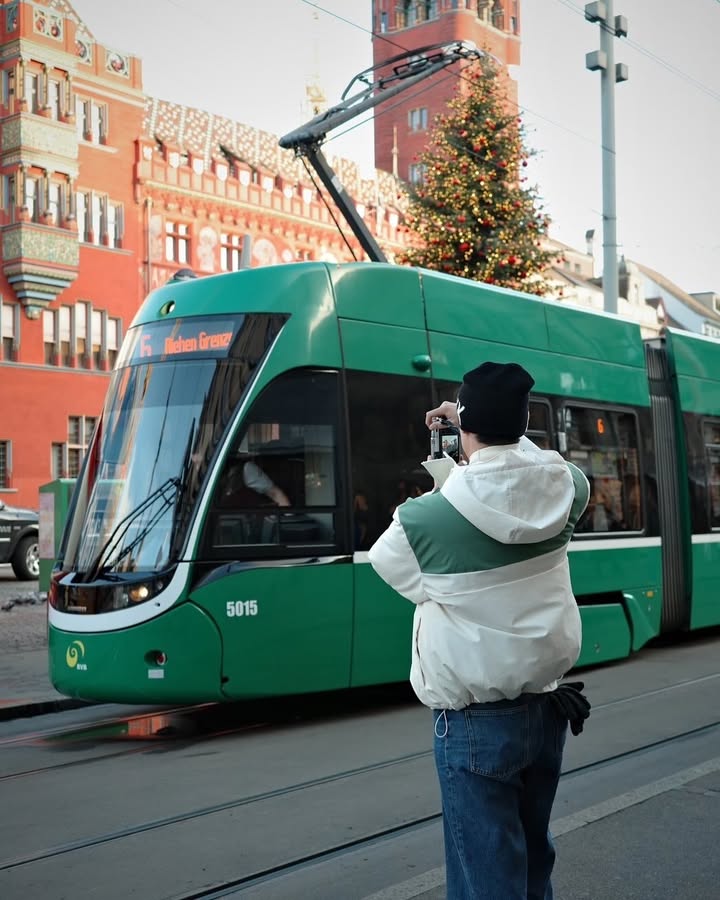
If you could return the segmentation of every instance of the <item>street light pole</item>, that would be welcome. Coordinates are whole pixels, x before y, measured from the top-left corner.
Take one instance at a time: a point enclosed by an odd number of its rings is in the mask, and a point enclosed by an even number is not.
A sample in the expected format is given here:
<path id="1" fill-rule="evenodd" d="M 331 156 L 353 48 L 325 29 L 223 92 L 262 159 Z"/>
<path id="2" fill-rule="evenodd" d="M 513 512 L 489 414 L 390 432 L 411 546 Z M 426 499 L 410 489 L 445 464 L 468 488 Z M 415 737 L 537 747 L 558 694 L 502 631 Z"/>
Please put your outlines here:
<path id="1" fill-rule="evenodd" d="M 626 81 L 628 77 L 627 65 L 615 64 L 613 38 L 627 34 L 627 20 L 622 16 L 613 16 L 613 0 L 600 0 L 585 5 L 585 18 L 591 22 L 598 22 L 600 29 L 600 50 L 586 54 L 586 67 L 592 71 L 601 70 L 601 119 L 603 206 L 603 290 L 605 311 L 617 314 L 618 306 L 617 216 L 616 211 L 616 172 L 614 87 L 616 82 Z"/>

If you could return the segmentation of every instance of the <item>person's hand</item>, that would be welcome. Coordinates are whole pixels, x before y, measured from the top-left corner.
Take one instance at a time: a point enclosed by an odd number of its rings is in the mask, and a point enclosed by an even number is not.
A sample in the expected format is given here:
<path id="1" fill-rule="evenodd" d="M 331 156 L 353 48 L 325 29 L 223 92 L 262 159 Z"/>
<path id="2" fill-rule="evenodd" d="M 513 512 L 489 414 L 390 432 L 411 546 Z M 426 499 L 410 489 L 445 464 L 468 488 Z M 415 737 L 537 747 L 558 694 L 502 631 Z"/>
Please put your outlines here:
<path id="1" fill-rule="evenodd" d="M 439 423 L 432 421 L 436 418 L 442 418 L 446 419 L 456 426 L 460 425 L 457 413 L 457 403 L 450 401 L 444 401 L 440 406 L 426 413 L 425 424 L 429 429 L 434 430 L 443 426 Z"/>

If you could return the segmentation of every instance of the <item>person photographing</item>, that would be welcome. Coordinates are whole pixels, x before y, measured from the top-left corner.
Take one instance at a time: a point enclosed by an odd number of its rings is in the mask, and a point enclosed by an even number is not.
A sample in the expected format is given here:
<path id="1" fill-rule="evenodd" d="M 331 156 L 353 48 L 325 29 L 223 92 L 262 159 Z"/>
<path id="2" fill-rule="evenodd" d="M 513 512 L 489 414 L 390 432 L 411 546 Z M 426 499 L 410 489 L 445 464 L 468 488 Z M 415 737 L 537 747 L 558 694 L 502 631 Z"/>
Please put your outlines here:
<path id="1" fill-rule="evenodd" d="M 464 375 L 456 403 L 447 401 L 427 413 L 426 425 L 436 428 L 438 416 L 458 425 L 466 465 L 452 465 L 441 487 L 397 507 L 391 525 L 370 549 L 369 560 L 380 577 L 415 605 L 410 680 L 418 699 L 433 710 L 435 758 L 442 798 L 448 900 L 552 900 L 550 879 L 555 853 L 548 827 L 558 782 L 568 719 L 577 734 L 590 707 L 575 687 L 557 684 L 579 657 L 582 625 L 570 582 L 567 549 L 575 524 L 588 503 L 589 486 L 584 474 L 554 451 L 541 450 L 525 437 L 533 378 L 521 365 L 486 362 Z"/>

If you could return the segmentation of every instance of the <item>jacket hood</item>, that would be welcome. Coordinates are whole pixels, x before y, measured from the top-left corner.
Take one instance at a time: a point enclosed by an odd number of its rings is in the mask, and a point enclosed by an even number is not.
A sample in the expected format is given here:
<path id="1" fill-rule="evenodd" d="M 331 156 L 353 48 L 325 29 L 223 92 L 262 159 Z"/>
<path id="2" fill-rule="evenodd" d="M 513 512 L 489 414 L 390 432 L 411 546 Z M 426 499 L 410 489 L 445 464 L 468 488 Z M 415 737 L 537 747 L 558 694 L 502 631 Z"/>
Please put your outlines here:
<path id="1" fill-rule="evenodd" d="M 440 492 L 460 514 L 486 535 L 502 543 L 537 543 L 557 536 L 566 527 L 575 495 L 574 481 L 567 464 L 559 453 L 540 449 L 524 436 L 515 444 L 484 448 L 473 453 L 467 466 L 455 466 Z"/>

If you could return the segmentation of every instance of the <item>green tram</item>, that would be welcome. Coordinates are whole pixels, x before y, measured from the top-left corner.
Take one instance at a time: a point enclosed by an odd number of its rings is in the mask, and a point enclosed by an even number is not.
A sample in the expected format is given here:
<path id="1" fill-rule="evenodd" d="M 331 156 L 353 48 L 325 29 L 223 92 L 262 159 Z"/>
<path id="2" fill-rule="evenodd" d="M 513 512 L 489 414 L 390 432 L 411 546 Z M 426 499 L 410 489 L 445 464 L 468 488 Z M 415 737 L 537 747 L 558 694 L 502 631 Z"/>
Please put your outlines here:
<path id="1" fill-rule="evenodd" d="M 720 624 L 720 343 L 671 330 L 658 340 L 644 343 L 635 324 L 478 283 L 409 268 L 378 264 L 298 263 L 168 284 L 149 295 L 126 335 L 104 406 L 75 490 L 49 592 L 49 652 L 51 681 L 66 696 L 109 701 L 162 703 L 223 700 L 331 690 L 406 680 L 408 676 L 412 607 L 381 582 L 367 561 L 367 550 L 389 522 L 396 504 L 430 487 L 421 464 L 430 446 L 423 414 L 439 400 L 453 398 L 463 373 L 486 360 L 521 362 L 536 378 L 528 435 L 542 446 L 556 448 L 588 473 L 594 496 L 570 546 L 571 571 L 584 629 L 581 665 L 625 657 L 662 633 Z"/>

